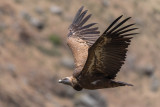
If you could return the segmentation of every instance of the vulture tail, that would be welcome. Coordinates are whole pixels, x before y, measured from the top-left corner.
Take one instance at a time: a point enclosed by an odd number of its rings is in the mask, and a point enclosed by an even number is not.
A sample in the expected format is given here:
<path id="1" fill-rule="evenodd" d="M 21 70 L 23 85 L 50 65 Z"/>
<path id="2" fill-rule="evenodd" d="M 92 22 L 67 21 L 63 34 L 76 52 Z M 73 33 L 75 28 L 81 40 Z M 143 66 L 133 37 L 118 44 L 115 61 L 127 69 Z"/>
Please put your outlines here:
<path id="1" fill-rule="evenodd" d="M 111 87 L 115 87 L 124 86 L 134 86 L 132 84 L 124 83 L 126 82 L 116 81 L 111 81 Z"/>

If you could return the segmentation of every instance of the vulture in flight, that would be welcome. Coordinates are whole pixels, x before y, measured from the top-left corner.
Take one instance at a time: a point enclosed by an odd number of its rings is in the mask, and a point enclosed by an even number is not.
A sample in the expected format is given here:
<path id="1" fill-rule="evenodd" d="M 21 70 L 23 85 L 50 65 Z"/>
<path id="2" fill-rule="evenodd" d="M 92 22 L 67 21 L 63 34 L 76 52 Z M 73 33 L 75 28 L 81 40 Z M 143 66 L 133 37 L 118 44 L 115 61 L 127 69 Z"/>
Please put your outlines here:
<path id="1" fill-rule="evenodd" d="M 137 29 L 138 28 L 132 27 L 136 24 L 132 24 L 124 25 L 124 23 L 128 21 L 131 17 L 129 17 L 121 21 L 122 15 L 120 16 L 112 22 L 108 28 L 100 35 L 100 31 L 98 31 L 98 27 L 92 27 L 97 24 L 95 23 L 85 24 L 89 19 L 92 15 L 90 14 L 86 16 L 87 10 L 83 10 L 83 5 L 78 11 L 72 23 L 69 28 L 69 33 L 67 39 L 67 43 L 71 50 L 74 57 L 75 64 L 75 68 L 72 76 L 68 77 L 59 80 L 59 83 L 61 83 L 72 86 L 75 90 L 80 91 L 84 88 L 85 89 L 96 90 L 94 89 L 112 88 L 122 86 L 132 86 L 132 84 L 124 83 L 126 82 L 115 81 L 116 74 L 119 72 L 121 67 L 124 63 L 126 56 L 127 49 L 131 41 L 132 36 L 138 33 L 130 32 Z"/>

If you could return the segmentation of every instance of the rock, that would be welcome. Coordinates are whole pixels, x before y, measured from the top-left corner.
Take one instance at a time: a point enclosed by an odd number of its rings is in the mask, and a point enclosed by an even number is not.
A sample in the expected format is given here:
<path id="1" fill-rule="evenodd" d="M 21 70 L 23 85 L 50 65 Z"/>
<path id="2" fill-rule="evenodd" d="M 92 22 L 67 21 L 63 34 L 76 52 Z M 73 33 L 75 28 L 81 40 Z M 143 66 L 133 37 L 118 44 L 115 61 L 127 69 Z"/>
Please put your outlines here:
<path id="1" fill-rule="evenodd" d="M 0 15 L 3 15 L 3 13 L 0 9 Z"/>
<path id="2" fill-rule="evenodd" d="M 16 71 L 16 68 L 14 64 L 9 63 L 8 65 L 7 63 L 7 68 L 6 68 L 10 73 L 13 77 L 17 77 L 17 75 L 15 71 Z"/>
<path id="3" fill-rule="evenodd" d="M 41 30 L 44 28 L 45 24 L 42 20 L 39 20 L 35 18 L 31 18 L 30 21 L 31 25 L 32 25 L 38 29 Z"/>
<path id="4" fill-rule="evenodd" d="M 129 68 L 131 69 L 135 69 L 135 65 L 136 57 L 134 55 L 128 54 L 128 58 L 127 56 L 126 61 L 128 63 L 126 63 Z"/>
<path id="5" fill-rule="evenodd" d="M 25 1 L 23 0 L 15 0 L 16 3 L 23 3 Z"/>
<path id="6" fill-rule="evenodd" d="M 75 68 L 74 67 L 74 63 L 73 59 L 68 57 L 63 57 L 65 58 L 62 58 L 60 63 L 65 67 L 71 69 Z"/>
<path id="7" fill-rule="evenodd" d="M 86 94 L 83 94 L 85 95 L 81 95 L 78 99 L 76 99 L 75 103 L 75 107 L 95 107 L 96 102 L 95 101 L 92 97 Z"/>
<path id="8" fill-rule="evenodd" d="M 74 104 L 75 102 L 74 106 L 77 107 L 107 107 L 107 105 L 104 99 L 100 96 L 98 92 L 94 91 L 88 94 L 84 94 L 80 95 L 75 98 L 75 101 Z"/>
<path id="9" fill-rule="evenodd" d="M 14 72 L 16 69 L 14 64 L 7 64 L 7 69 L 12 72 Z"/>
<path id="10" fill-rule="evenodd" d="M 31 17 L 28 12 L 24 11 L 21 11 L 20 14 L 25 20 L 29 21 L 31 18 Z"/>
<path id="11" fill-rule="evenodd" d="M 151 65 L 149 65 L 142 68 L 142 73 L 147 76 L 152 76 L 154 74 L 155 68 Z"/>
<path id="12" fill-rule="evenodd" d="M 20 12 L 22 13 L 20 13 L 22 17 L 26 20 L 33 26 L 40 30 L 42 30 L 43 29 L 45 25 L 44 21 L 33 17 L 27 12 L 23 11 Z"/>
<path id="13" fill-rule="evenodd" d="M 156 92 L 157 92 L 160 86 L 160 81 L 157 77 L 153 76 L 151 80 L 151 86 L 150 84 L 151 91 Z"/>
<path id="14" fill-rule="evenodd" d="M 36 7 L 35 10 L 36 13 L 40 15 L 44 13 L 44 10 L 40 7 Z"/>
<path id="15" fill-rule="evenodd" d="M 109 1 L 107 0 L 102 0 L 102 5 L 106 7 L 110 6 L 109 5 Z"/>
<path id="16" fill-rule="evenodd" d="M 153 65 L 148 65 L 140 66 L 136 65 L 135 68 L 136 73 L 137 73 L 141 76 L 145 76 L 152 77 L 155 71 L 155 69 Z"/>
<path id="17" fill-rule="evenodd" d="M 0 46 L 4 46 L 5 42 L 2 37 L 1 39 L 0 37 Z"/>
<path id="18" fill-rule="evenodd" d="M 61 87 L 60 86 L 58 90 L 54 90 L 54 93 L 63 98 L 73 98 L 75 94 L 76 91 L 71 87 L 65 86 Z"/>
<path id="19" fill-rule="evenodd" d="M 6 27 L 7 29 L 7 25 L 5 23 L 1 22 L 0 25 L 0 32 L 4 30 Z"/>
<path id="20" fill-rule="evenodd" d="M 63 14 L 62 13 L 62 9 L 60 7 L 56 6 L 51 6 L 50 9 L 51 13 L 59 15 Z"/>
<path id="21" fill-rule="evenodd" d="M 96 106 L 101 107 L 107 107 L 107 103 L 105 99 L 104 101 L 104 98 L 97 92 L 99 91 L 90 91 L 86 93 L 89 93 L 90 96 L 95 99 L 98 103 L 97 102 L 98 105 Z M 99 105 L 101 106 L 98 106 Z"/>
<path id="22" fill-rule="evenodd" d="M 28 30 L 27 32 L 27 29 L 23 27 L 21 27 L 21 29 L 19 33 L 20 40 L 21 39 L 24 43 L 28 43 L 29 44 L 31 40 L 32 36 L 29 32 Z"/>

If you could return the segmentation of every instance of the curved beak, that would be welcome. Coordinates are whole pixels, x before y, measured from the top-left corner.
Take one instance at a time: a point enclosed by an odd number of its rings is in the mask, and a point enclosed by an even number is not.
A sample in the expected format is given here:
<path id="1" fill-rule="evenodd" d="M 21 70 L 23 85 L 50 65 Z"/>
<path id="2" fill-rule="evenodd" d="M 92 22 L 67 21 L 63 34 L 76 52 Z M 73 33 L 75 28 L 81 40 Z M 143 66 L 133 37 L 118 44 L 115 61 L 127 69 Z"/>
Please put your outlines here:
<path id="1" fill-rule="evenodd" d="M 60 83 L 62 83 L 62 80 L 57 81 Z"/>
<path id="2" fill-rule="evenodd" d="M 61 79 L 57 82 L 62 83 L 67 85 L 71 85 L 71 82 L 69 78 L 63 78 L 65 79 Z"/>

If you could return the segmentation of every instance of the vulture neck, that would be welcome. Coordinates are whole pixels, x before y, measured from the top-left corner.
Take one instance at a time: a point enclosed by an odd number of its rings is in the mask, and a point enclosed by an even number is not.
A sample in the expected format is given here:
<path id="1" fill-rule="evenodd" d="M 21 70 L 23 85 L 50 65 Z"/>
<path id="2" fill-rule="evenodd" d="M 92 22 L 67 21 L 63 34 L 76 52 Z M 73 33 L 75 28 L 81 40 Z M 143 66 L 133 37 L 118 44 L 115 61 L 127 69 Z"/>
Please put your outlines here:
<path id="1" fill-rule="evenodd" d="M 83 89 L 79 84 L 78 80 L 74 77 L 73 76 L 71 77 L 72 81 L 72 86 L 75 90 L 80 91 Z"/>

